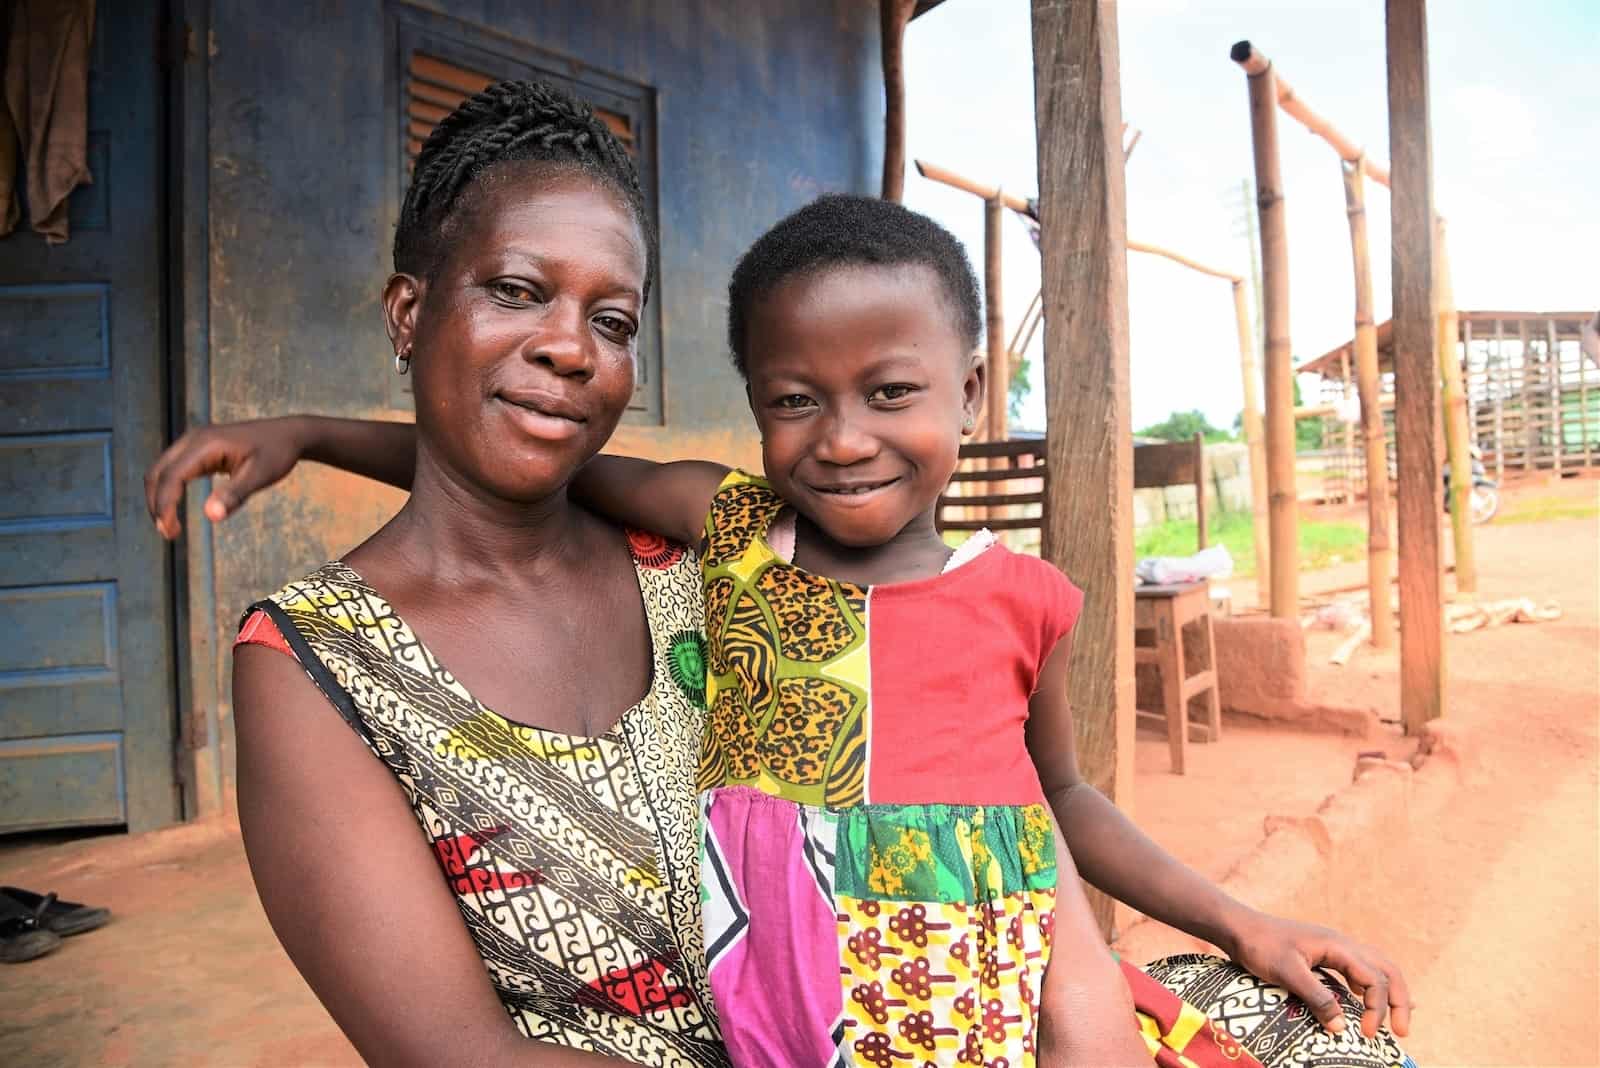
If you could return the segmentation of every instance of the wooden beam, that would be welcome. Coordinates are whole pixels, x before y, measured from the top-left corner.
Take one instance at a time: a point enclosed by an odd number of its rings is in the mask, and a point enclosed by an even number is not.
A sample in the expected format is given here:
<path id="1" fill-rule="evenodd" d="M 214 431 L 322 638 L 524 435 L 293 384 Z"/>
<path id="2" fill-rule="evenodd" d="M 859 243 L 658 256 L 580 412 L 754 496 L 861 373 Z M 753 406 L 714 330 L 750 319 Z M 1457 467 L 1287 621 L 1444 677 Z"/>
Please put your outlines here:
<path id="1" fill-rule="evenodd" d="M 1459 332 L 1447 246 L 1446 222 L 1442 217 L 1435 217 L 1435 234 L 1438 366 L 1441 379 L 1446 454 L 1452 475 L 1450 508 L 1456 591 L 1465 594 L 1476 594 L 1477 572 L 1473 528 L 1470 511 L 1472 489 L 1470 445 L 1471 440 L 1460 355 Z"/>
<path id="2" fill-rule="evenodd" d="M 1393 565 L 1390 532 L 1390 482 L 1379 361 L 1374 320 L 1369 244 L 1364 201 L 1363 171 L 1359 166 L 1341 163 L 1352 246 L 1355 295 L 1354 349 L 1367 482 L 1368 568 L 1369 609 L 1372 645 L 1381 649 L 1390 647 L 1394 640 L 1394 622 L 1390 601 L 1390 586 Z"/>
<path id="3" fill-rule="evenodd" d="M 1126 811 L 1132 811 L 1134 712 L 1132 460 L 1126 255 L 1126 207 L 1115 0 L 1073 3 L 1031 0 L 1040 199 L 1047 425 L 1049 558 L 1085 588 L 1088 597 L 1074 636 L 1068 694 L 1076 715 L 1078 757 L 1085 779 Z M 1095 891 L 1089 899 L 1105 934 L 1111 935 L 1115 902 Z"/>
<path id="4" fill-rule="evenodd" d="M 1006 340 L 1002 294 L 1002 229 L 1004 205 L 999 193 L 984 201 L 984 279 L 985 325 L 988 373 L 988 439 L 994 441 L 1005 441 L 1008 436 L 1008 422 L 1010 370 Z"/>
<path id="5" fill-rule="evenodd" d="M 1353 164 L 1358 163 L 1367 175 L 1385 187 L 1390 185 L 1389 168 L 1372 159 L 1321 115 L 1312 110 L 1281 75 L 1274 71 L 1276 101 L 1279 107 L 1333 147 L 1342 160 Z M 1229 56 L 1242 67 L 1248 75 L 1262 74 L 1271 65 L 1271 61 L 1248 41 L 1240 41 L 1233 46 Z"/>
<path id="6" fill-rule="evenodd" d="M 1266 455 L 1260 397 L 1260 376 L 1256 360 L 1256 348 L 1251 329 L 1244 279 L 1240 278 L 1232 282 L 1243 391 L 1242 425 L 1248 452 L 1251 482 L 1252 533 L 1256 558 L 1257 600 L 1262 607 L 1270 605 L 1270 542 L 1266 504 L 1268 500 Z"/>
<path id="7" fill-rule="evenodd" d="M 902 199 L 905 167 L 905 85 L 903 55 L 904 31 L 914 12 L 916 0 L 879 0 L 880 16 L 880 41 L 885 92 L 885 137 L 881 195 L 883 199 L 897 202 Z"/>
<path id="8" fill-rule="evenodd" d="M 1406 733 L 1417 736 L 1428 722 L 1442 714 L 1444 691 L 1442 576 L 1440 552 L 1441 478 L 1437 449 L 1440 432 L 1439 375 L 1437 367 L 1434 226 L 1425 0 L 1386 0 L 1386 17 L 1390 155 L 1393 164 L 1391 238 L 1398 479 L 1401 713 Z"/>
<path id="9" fill-rule="evenodd" d="M 1281 618 L 1298 617 L 1297 489 L 1295 479 L 1295 431 L 1293 411 L 1293 372 L 1290 339 L 1288 257 L 1285 210 L 1278 147 L 1275 75 L 1269 61 L 1247 76 L 1262 252 L 1265 349 L 1266 439 L 1270 549 L 1271 615 Z"/>

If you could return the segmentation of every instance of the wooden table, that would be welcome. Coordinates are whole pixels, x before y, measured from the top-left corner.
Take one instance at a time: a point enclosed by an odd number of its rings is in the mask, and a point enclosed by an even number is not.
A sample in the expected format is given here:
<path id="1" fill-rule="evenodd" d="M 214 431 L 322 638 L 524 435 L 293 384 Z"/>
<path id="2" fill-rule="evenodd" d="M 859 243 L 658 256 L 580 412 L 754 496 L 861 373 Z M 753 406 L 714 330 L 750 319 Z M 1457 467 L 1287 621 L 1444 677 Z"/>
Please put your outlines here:
<path id="1" fill-rule="evenodd" d="M 1170 748 L 1172 772 L 1183 775 L 1190 729 L 1188 710 L 1191 699 L 1204 693 L 1207 697 L 1206 723 L 1195 725 L 1208 741 L 1217 741 L 1221 734 L 1220 703 L 1217 686 L 1215 649 L 1212 630 L 1209 583 L 1202 581 L 1192 583 L 1137 586 L 1135 592 L 1136 663 L 1154 664 L 1161 678 L 1162 715 L 1140 711 L 1138 715 L 1164 719 Z M 1200 623 L 1204 636 L 1204 666 L 1198 671 L 1187 675 L 1183 633 L 1186 624 Z M 1138 631 L 1150 631 L 1155 643 L 1144 647 L 1137 644 Z"/>

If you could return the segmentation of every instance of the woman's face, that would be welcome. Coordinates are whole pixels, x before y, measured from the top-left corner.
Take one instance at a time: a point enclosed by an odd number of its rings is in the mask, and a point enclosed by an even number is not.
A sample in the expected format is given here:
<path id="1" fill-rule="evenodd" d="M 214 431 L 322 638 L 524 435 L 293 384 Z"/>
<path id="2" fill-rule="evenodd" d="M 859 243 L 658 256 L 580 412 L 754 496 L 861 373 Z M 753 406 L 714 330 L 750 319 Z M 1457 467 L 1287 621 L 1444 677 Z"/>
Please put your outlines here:
<path id="1" fill-rule="evenodd" d="M 444 255 L 427 281 L 400 274 L 391 279 L 384 298 L 397 351 L 411 344 L 420 457 L 445 468 L 452 479 L 474 485 L 505 501 L 532 502 L 554 494 L 609 438 L 633 394 L 635 354 L 647 260 L 642 234 L 623 200 L 591 178 L 538 163 L 501 164 L 476 181 L 453 216 Z"/>

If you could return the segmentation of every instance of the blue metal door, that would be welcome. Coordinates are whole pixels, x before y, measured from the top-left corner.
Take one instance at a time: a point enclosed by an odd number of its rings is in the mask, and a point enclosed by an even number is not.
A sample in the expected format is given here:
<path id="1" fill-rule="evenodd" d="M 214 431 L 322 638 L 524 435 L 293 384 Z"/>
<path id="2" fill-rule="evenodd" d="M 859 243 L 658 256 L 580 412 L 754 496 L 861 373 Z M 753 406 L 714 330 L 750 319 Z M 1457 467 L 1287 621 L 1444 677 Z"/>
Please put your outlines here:
<path id="1" fill-rule="evenodd" d="M 23 223 L 0 243 L 0 831 L 125 823 L 135 830 L 176 818 L 170 564 L 144 513 L 141 472 L 161 448 L 166 377 L 161 299 L 164 262 L 163 137 L 158 3 L 101 3 L 92 44 L 88 156 L 94 184 L 77 189 L 70 202 L 70 241 L 50 247 Z"/>

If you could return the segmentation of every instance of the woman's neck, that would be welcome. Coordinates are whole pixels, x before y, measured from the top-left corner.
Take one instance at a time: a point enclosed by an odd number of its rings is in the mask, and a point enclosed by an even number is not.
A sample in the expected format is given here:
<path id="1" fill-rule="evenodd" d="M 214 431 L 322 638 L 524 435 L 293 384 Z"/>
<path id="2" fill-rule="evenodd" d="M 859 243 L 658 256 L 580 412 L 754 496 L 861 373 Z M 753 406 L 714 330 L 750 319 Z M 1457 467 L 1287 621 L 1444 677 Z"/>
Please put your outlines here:
<path id="1" fill-rule="evenodd" d="M 591 534 L 596 519 L 572 503 L 564 486 L 542 500 L 531 502 L 496 499 L 420 451 L 409 500 L 382 533 L 386 548 L 403 551 L 407 558 L 439 580 L 494 580 L 520 584 L 538 580 L 552 570 L 566 566 L 581 552 L 585 537 Z"/>

